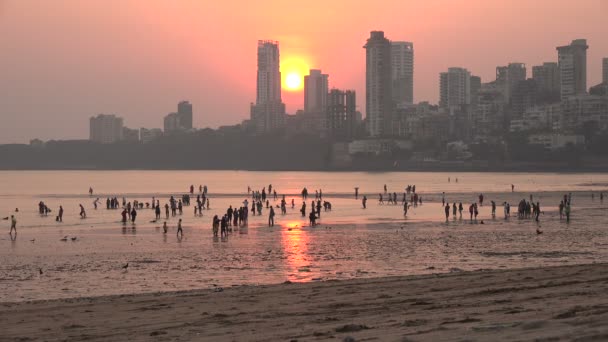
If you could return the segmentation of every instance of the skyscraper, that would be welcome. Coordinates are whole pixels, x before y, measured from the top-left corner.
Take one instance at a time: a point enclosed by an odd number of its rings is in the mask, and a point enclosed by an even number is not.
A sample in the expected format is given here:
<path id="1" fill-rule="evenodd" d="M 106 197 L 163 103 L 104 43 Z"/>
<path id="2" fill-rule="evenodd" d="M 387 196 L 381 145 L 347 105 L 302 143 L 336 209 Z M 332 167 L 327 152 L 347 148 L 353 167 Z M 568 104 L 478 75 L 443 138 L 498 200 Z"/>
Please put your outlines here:
<path id="1" fill-rule="evenodd" d="M 99 114 L 95 117 L 90 117 L 90 140 L 95 142 L 104 143 L 111 143 L 122 140 L 123 128 L 123 119 L 114 115 Z"/>
<path id="2" fill-rule="evenodd" d="M 603 59 L 603 65 L 602 63 L 603 69 L 603 77 L 602 79 L 604 84 L 608 84 L 608 57 L 604 58 Z"/>
<path id="3" fill-rule="evenodd" d="M 439 102 L 440 106 L 447 109 L 471 104 L 471 74 L 467 69 L 458 67 L 450 67 L 448 71 L 440 74 L 440 100 Z"/>
<path id="4" fill-rule="evenodd" d="M 526 79 L 527 72 L 525 64 L 521 63 L 509 63 L 508 66 L 500 66 L 496 68 L 496 83 L 503 89 L 502 91 L 504 98 L 506 102 L 510 102 L 512 94 L 516 85 L 521 81 L 527 80 Z"/>
<path id="5" fill-rule="evenodd" d="M 327 106 L 328 86 L 328 79 L 329 75 L 325 74 L 322 74 L 321 70 L 311 69 L 308 76 L 304 76 L 304 97 L 305 95 L 304 108 L 305 112 L 310 113 L 319 112 L 323 112 Z"/>
<path id="6" fill-rule="evenodd" d="M 275 41 L 266 41 L 262 40 L 258 42 L 257 59 L 257 93 L 256 104 L 264 104 L 268 103 L 281 102 L 281 81 L 280 64 L 279 43 Z"/>
<path id="7" fill-rule="evenodd" d="M 532 73 L 532 77 L 536 83 L 539 91 L 546 93 L 559 93 L 560 85 L 559 68 L 557 63 L 553 62 L 546 62 L 539 66 L 533 66 Z"/>
<path id="8" fill-rule="evenodd" d="M 349 90 L 344 91 L 336 89 L 332 89 L 329 93 L 328 97 L 327 112 L 327 126 L 329 135 L 337 139 L 349 139 L 354 136 L 356 125 L 356 95 L 355 91 Z"/>
<path id="9" fill-rule="evenodd" d="M 278 42 L 258 40 L 257 59 L 257 80 L 256 103 L 251 105 L 251 120 L 257 132 L 262 133 L 268 132 L 279 128 L 283 126 L 285 121 L 285 106 L 281 100 L 281 84 L 280 61 Z"/>
<path id="10" fill-rule="evenodd" d="M 369 132 L 370 136 L 377 137 L 390 134 L 393 114 L 392 87 L 391 56 L 391 44 L 382 31 L 372 31 L 364 47 L 366 50 L 366 118 L 368 122 Z"/>
<path id="11" fill-rule="evenodd" d="M 413 88 L 414 84 L 413 80 L 414 70 L 414 54 L 413 43 L 409 42 L 391 42 L 391 63 L 393 95 L 393 101 L 398 104 L 413 104 Z"/>
<path id="12" fill-rule="evenodd" d="M 558 47 L 556 48 L 558 52 L 558 60 L 560 72 L 560 84 L 561 98 L 564 99 L 570 96 L 586 93 L 587 88 L 586 75 L 587 71 L 586 64 L 588 46 L 585 39 L 578 39 L 572 41 L 570 45 Z"/>
<path id="13" fill-rule="evenodd" d="M 177 112 L 179 116 L 179 120 L 181 128 L 185 130 L 189 130 L 193 128 L 193 115 L 192 104 L 187 101 L 182 101 L 178 103 L 178 108 Z"/>

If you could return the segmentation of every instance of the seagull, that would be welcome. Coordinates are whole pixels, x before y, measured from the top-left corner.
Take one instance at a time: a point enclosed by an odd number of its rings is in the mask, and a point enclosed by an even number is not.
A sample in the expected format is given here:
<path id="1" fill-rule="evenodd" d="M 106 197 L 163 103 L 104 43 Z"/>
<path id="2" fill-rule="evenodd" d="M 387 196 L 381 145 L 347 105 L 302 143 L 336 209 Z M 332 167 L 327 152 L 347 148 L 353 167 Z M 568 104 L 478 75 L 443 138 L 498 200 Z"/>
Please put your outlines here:
<path id="1" fill-rule="evenodd" d="M 35 243 L 35 239 L 33 239 L 29 241 L 33 243 L 34 241 Z"/>
<path id="2" fill-rule="evenodd" d="M 65 240 L 66 242 L 68 237 L 66 236 L 61 239 L 59 240 L 65 242 Z"/>
<path id="3" fill-rule="evenodd" d="M 76 241 L 77 239 L 77 237 L 72 237 L 71 239 L 72 241 Z"/>
<path id="4" fill-rule="evenodd" d="M 536 230 L 537 235 L 539 235 L 543 233 L 543 231 L 540 231 L 538 227 Z"/>
<path id="5" fill-rule="evenodd" d="M 127 270 L 127 269 L 129 265 L 129 263 L 128 263 L 125 265 L 121 267 L 125 270 Z"/>

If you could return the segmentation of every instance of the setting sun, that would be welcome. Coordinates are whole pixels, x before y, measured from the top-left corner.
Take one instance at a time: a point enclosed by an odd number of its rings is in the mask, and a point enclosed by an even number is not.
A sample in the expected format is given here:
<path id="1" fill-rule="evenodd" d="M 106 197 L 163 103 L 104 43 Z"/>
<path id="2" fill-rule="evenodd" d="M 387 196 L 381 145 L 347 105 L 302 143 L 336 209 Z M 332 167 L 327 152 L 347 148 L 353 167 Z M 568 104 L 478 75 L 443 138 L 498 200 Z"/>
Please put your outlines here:
<path id="1" fill-rule="evenodd" d="M 282 86 L 284 90 L 295 92 L 302 90 L 304 86 L 304 76 L 308 74 L 309 70 L 309 65 L 302 58 L 296 57 L 288 57 L 281 61 Z"/>

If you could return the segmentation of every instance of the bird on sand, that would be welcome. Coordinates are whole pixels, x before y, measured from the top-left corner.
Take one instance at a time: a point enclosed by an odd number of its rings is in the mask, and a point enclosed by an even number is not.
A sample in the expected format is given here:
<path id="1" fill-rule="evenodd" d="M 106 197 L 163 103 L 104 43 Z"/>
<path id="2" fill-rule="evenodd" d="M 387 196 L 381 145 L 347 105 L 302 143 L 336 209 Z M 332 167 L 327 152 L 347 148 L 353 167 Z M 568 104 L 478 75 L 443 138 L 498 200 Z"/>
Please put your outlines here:
<path id="1" fill-rule="evenodd" d="M 129 268 L 129 263 L 128 263 L 123 266 L 121 267 L 125 270 L 127 270 L 128 266 Z"/>

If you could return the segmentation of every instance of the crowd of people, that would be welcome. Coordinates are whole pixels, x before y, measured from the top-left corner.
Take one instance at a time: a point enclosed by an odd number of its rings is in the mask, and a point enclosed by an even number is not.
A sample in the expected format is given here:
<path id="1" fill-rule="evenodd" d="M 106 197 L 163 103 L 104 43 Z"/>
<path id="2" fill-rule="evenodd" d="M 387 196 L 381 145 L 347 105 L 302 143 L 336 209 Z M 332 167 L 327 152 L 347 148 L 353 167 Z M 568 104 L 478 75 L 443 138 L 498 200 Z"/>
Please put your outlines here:
<path id="1" fill-rule="evenodd" d="M 268 214 L 268 226 L 273 227 L 276 222 L 275 207 L 282 215 L 286 215 L 288 210 L 288 202 L 285 194 L 279 195 L 276 188 L 270 184 L 259 190 L 254 190 L 249 186 L 247 190 L 251 200 L 246 199 L 237 207 L 229 206 L 223 214 L 213 216 L 211 225 L 214 236 L 220 236 L 225 237 L 235 229 L 248 225 L 249 212 L 253 216 L 263 216 L 266 209 Z M 151 202 L 129 201 L 123 196 L 121 201 L 115 196 L 106 198 L 106 210 L 122 209 L 121 213 L 120 222 L 125 225 L 130 222 L 134 229 L 138 215 L 138 211 L 145 208 L 154 210 L 154 219 L 151 223 L 160 222 L 163 207 L 165 219 L 163 223 L 163 232 L 168 233 L 168 226 L 167 221 L 172 217 L 180 216 L 177 227 L 178 236 L 183 236 L 182 219 L 184 212 L 184 207 L 191 205 L 191 199 L 194 195 L 194 185 L 190 185 L 188 193 L 182 194 L 177 197 L 171 195 L 165 204 L 161 205 L 160 200 L 152 197 Z M 422 197 L 416 191 L 416 185 L 406 185 L 399 202 L 397 191 L 389 192 L 386 183 L 382 192 L 378 194 L 378 205 L 396 205 L 400 203 L 403 207 L 403 216 L 407 217 L 410 209 L 422 204 Z M 308 217 L 309 227 L 315 227 L 320 219 L 323 211 L 327 212 L 332 210 L 332 203 L 323 199 L 323 193 L 322 189 L 315 190 L 315 196 L 308 207 L 306 202 L 310 194 L 305 186 L 300 193 L 302 203 L 299 212 L 303 218 Z M 517 218 L 522 219 L 533 219 L 538 222 L 542 213 L 540 201 L 535 202 L 531 194 L 529 200 L 523 199 L 517 204 Z M 462 202 L 450 204 L 446 199 L 446 195 L 444 191 L 441 195 L 441 202 L 446 221 L 458 218 L 462 219 L 464 207 Z M 202 217 L 204 210 L 211 210 L 207 186 L 200 185 L 194 208 L 194 217 Z M 572 193 L 565 195 L 558 206 L 559 217 L 569 222 L 571 217 L 571 207 Z M 469 218 L 470 222 L 477 222 L 480 207 L 484 205 L 485 194 L 479 194 L 477 200 L 468 206 Z M 41 216 L 47 216 L 52 211 L 45 202 L 38 202 L 38 211 Z M 505 200 L 503 204 L 504 218 L 508 219 L 511 215 L 511 205 Z M 10 215 L 11 234 L 16 233 L 17 220 L 15 215 Z M 56 218 L 56 222 L 63 223 L 64 209 L 60 204 Z M 87 213 L 83 204 L 79 204 L 79 215 L 81 219 L 87 219 Z M 491 199 L 491 217 L 496 218 L 496 202 Z M 362 208 L 367 209 L 367 195 L 362 196 Z M 291 197 L 290 205 L 291 209 L 295 209 L 295 198 Z M 359 199 L 359 188 L 355 187 L 355 199 Z M 93 203 L 94 210 L 98 208 L 99 197 Z M 93 197 L 93 190 L 89 187 L 89 195 Z M 599 196 L 602 203 L 604 195 L 600 192 Z M 514 191 L 514 185 L 511 185 L 511 191 Z M 594 193 L 591 199 L 595 199 Z"/>

